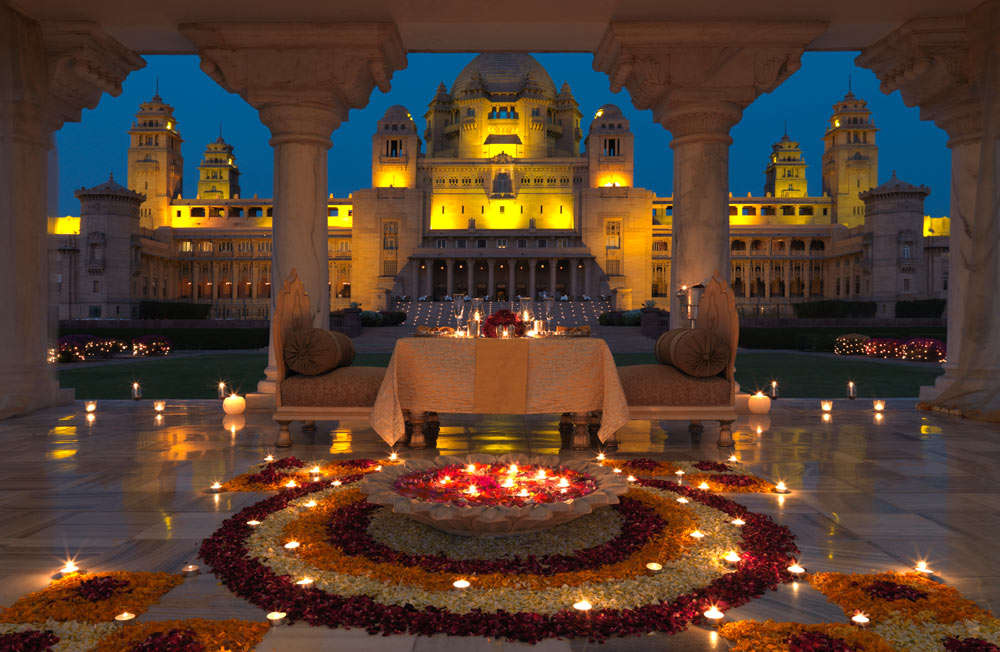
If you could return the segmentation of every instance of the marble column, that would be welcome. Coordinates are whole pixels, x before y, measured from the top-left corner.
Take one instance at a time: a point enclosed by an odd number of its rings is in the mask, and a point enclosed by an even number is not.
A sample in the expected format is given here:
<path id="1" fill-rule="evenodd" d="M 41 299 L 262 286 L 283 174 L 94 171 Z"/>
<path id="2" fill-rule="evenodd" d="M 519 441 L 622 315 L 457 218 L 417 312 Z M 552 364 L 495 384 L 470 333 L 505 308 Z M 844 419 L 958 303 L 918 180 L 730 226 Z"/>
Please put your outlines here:
<path id="1" fill-rule="evenodd" d="M 579 259 L 569 259 L 568 263 L 569 265 L 569 273 L 570 285 L 569 292 L 571 301 L 575 301 L 578 295 L 577 282 L 577 267 L 579 263 Z"/>
<path id="2" fill-rule="evenodd" d="M 387 93 L 393 71 L 406 67 L 406 58 L 396 26 L 390 23 L 199 23 L 180 25 L 180 31 L 198 49 L 202 70 L 228 91 L 238 94 L 259 111 L 261 120 L 271 131 L 274 154 L 274 208 L 271 275 L 271 313 L 273 317 L 277 294 L 294 269 L 306 288 L 315 326 L 327 327 L 330 303 L 327 243 L 327 153 L 332 133 L 348 116 L 349 109 L 366 107 L 374 86 Z M 276 373 L 274 352 L 271 348 L 264 381 L 258 383 L 258 394 L 247 397 L 251 408 L 267 409 L 273 402 Z"/>
<path id="3" fill-rule="evenodd" d="M 454 259 L 449 258 L 445 260 L 446 268 L 446 294 L 449 296 L 453 295 L 454 291 Z"/>
<path id="4" fill-rule="evenodd" d="M 426 276 L 425 277 L 425 295 L 431 300 L 433 300 L 434 286 L 434 268 L 436 263 L 436 259 L 427 259 L 425 267 Z"/>
<path id="5" fill-rule="evenodd" d="M 47 363 L 47 349 L 55 344 L 55 323 L 50 323 L 48 251 L 46 238 L 49 152 L 54 134 L 66 121 L 80 121 L 82 108 L 95 108 L 104 92 L 117 96 L 128 73 L 146 65 L 143 59 L 120 44 L 93 23 L 55 21 L 43 26 L 6 3 L 0 3 L 0 178 L 0 279 L 0 302 L 4 307 L 0 320 L 0 420 L 73 400 L 73 390 L 60 390 L 53 366 Z"/>
<path id="6" fill-rule="evenodd" d="M 556 296 L 556 289 L 557 273 L 558 259 L 554 258 L 549 258 L 549 275 L 548 296 Z"/>
<path id="7" fill-rule="evenodd" d="M 988 0 L 961 18 L 910 20 L 862 53 L 856 60 L 859 65 L 873 70 L 882 83 L 883 92 L 900 91 L 904 104 L 919 106 L 922 119 L 931 120 L 948 133 L 952 158 L 950 260 L 947 311 L 948 328 L 946 372 L 931 386 L 920 388 L 920 406 L 987 421 L 1000 422 L 1000 296 L 996 295 L 1000 282 L 1000 221 L 996 212 L 1000 199 L 1000 111 L 1000 1 Z"/>
<path id="8" fill-rule="evenodd" d="M 420 260 L 411 258 L 410 261 L 411 268 L 410 272 L 411 278 L 407 294 L 411 296 L 412 300 L 416 301 L 419 297 L 420 293 L 419 275 L 420 269 Z"/>
<path id="9" fill-rule="evenodd" d="M 589 258 L 583 260 L 584 268 L 584 289 L 582 293 L 592 297 L 592 298 L 599 293 L 593 290 L 592 281 L 592 270 L 595 262 Z"/>
<path id="10" fill-rule="evenodd" d="M 536 277 L 537 259 L 533 258 L 529 258 L 529 277 L 527 291 L 527 295 L 534 300 L 536 293 Z"/>
<path id="11" fill-rule="evenodd" d="M 475 263 L 472 259 L 466 259 L 465 263 L 467 268 L 467 293 L 470 297 L 475 296 L 475 285 L 474 281 Z"/>
<path id="12" fill-rule="evenodd" d="M 495 291 L 495 265 L 496 261 L 493 259 L 487 259 L 488 271 L 488 276 L 487 293 L 491 300 L 496 300 Z"/>
<path id="13" fill-rule="evenodd" d="M 674 199 L 671 270 L 671 328 L 684 327 L 676 288 L 709 280 L 717 272 L 727 284 L 730 278 L 728 157 L 731 127 L 739 121 L 743 109 L 762 93 L 773 90 L 800 66 L 800 57 L 807 44 L 826 29 L 824 23 L 816 21 L 687 21 L 665 22 L 611 22 L 595 54 L 594 68 L 609 74 L 613 93 L 627 87 L 636 109 L 653 109 L 653 118 L 671 132 L 674 155 Z"/>

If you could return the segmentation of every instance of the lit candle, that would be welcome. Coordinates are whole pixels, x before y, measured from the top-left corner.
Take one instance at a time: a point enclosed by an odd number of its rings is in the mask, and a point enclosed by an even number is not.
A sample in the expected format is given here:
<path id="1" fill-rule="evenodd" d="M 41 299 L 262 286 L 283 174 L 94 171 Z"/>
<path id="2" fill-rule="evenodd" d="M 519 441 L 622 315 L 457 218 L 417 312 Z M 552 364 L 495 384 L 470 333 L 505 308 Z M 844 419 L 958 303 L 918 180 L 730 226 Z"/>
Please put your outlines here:
<path id="1" fill-rule="evenodd" d="M 847 397 L 852 400 L 856 398 L 856 387 L 854 381 L 849 381 L 847 387 Z"/>
<path id="2" fill-rule="evenodd" d="M 709 490 L 709 486 L 707 482 L 701 482 L 698 487 L 699 490 Z"/>
<path id="3" fill-rule="evenodd" d="M 479 493 L 477 487 L 474 485 L 472 485 L 468 488 L 467 493 L 471 496 L 477 496 Z"/>
<path id="4" fill-rule="evenodd" d="M 833 400 L 821 400 L 821 410 L 824 412 L 828 412 L 832 411 L 833 404 Z"/>
<path id="5" fill-rule="evenodd" d="M 286 624 L 286 612 L 269 612 L 266 617 L 271 627 L 281 626 Z"/>
<path id="6" fill-rule="evenodd" d="M 308 508 L 312 508 L 316 507 L 318 503 L 314 500 L 307 501 L 309 502 L 304 503 L 304 507 Z"/>
<path id="7" fill-rule="evenodd" d="M 295 488 L 298 486 L 297 485 L 294 480 L 290 480 L 283 486 L 286 488 Z"/>
<path id="8" fill-rule="evenodd" d="M 255 527 L 261 524 L 261 522 L 257 520 L 251 520 L 247 521 L 247 526 Z"/>
<path id="9" fill-rule="evenodd" d="M 733 551 L 729 551 L 724 558 L 728 565 L 732 566 L 736 566 L 741 560 L 740 556 L 737 552 Z"/>
<path id="10" fill-rule="evenodd" d="M 77 566 L 73 560 L 67 560 L 64 566 L 56 573 L 59 578 L 64 578 L 71 575 L 82 572 L 79 566 Z"/>
<path id="11" fill-rule="evenodd" d="M 565 488 L 569 486 L 569 483 L 567 479 L 568 478 L 562 477 L 559 481 L 557 486 L 561 488 Z"/>
<path id="12" fill-rule="evenodd" d="M 854 614 L 851 618 L 852 623 L 862 628 L 866 627 L 870 624 L 870 620 L 868 616 L 859 610 L 854 612 Z"/>
<path id="13" fill-rule="evenodd" d="M 313 584 L 314 580 L 308 577 L 305 577 L 295 583 L 300 586 L 306 587 Z"/>
<path id="14" fill-rule="evenodd" d="M 685 497 L 681 496 L 676 499 L 676 502 L 683 504 L 686 504 L 690 501 Z"/>
<path id="15" fill-rule="evenodd" d="M 778 382 L 772 379 L 770 387 L 770 398 L 773 400 L 777 400 L 779 396 L 778 386 Z"/>
<path id="16" fill-rule="evenodd" d="M 535 479 L 540 481 L 546 479 L 546 473 L 544 469 L 539 469 Z"/>
<path id="17" fill-rule="evenodd" d="M 200 570 L 198 566 L 193 564 L 188 564 L 182 568 L 182 575 L 186 577 L 195 576 L 199 574 Z"/>
<path id="18" fill-rule="evenodd" d="M 275 458 L 274 457 L 272 454 L 268 454 L 264 459 L 265 459 L 265 461 L 269 463 L 274 461 Z"/>
<path id="19" fill-rule="evenodd" d="M 928 575 L 933 574 L 933 571 L 928 566 L 926 561 L 921 560 L 916 563 L 915 570 L 916 572 Z"/>
<path id="20" fill-rule="evenodd" d="M 213 493 L 217 493 L 221 491 L 222 489 L 222 484 L 217 481 L 215 481 L 210 487 L 210 491 Z"/>
<path id="21" fill-rule="evenodd" d="M 732 524 L 738 527 L 745 525 L 745 521 L 738 517 L 731 521 Z"/>
<path id="22" fill-rule="evenodd" d="M 636 482 L 636 477 L 632 475 L 629 475 L 627 478 L 627 482 L 632 482 L 632 483 Z"/>
<path id="23" fill-rule="evenodd" d="M 693 531 L 689 535 L 693 538 L 697 539 L 704 538 L 705 536 L 706 535 L 698 530 Z"/>
<path id="24" fill-rule="evenodd" d="M 709 624 L 713 627 L 717 627 L 724 617 L 724 613 L 719 610 L 716 605 L 711 605 L 703 614 L 705 618 L 709 620 Z"/>
<path id="25" fill-rule="evenodd" d="M 244 398 L 234 393 L 227 397 L 223 401 L 223 408 L 225 413 L 231 415 L 243 414 L 246 407 L 246 402 Z"/>
<path id="26" fill-rule="evenodd" d="M 159 412 L 163 412 L 165 408 L 165 400 L 157 400 L 153 402 L 154 411 Z"/>
<path id="27" fill-rule="evenodd" d="M 660 572 L 663 569 L 662 564 L 655 562 L 650 562 L 645 565 L 647 569 L 654 573 Z"/>
<path id="28" fill-rule="evenodd" d="M 447 475 L 442 478 L 441 483 L 444 485 L 448 484 L 451 480 L 450 476 Z"/>
<path id="29" fill-rule="evenodd" d="M 509 468 L 508 470 L 508 474 L 513 475 L 517 474 L 518 473 L 518 469 L 517 465 L 512 463 Z"/>
<path id="30" fill-rule="evenodd" d="M 300 542 L 295 541 L 291 541 L 285 544 L 284 543 L 284 548 L 288 550 L 293 550 L 301 546 Z"/>
<path id="31" fill-rule="evenodd" d="M 751 413 L 756 414 L 768 414 L 770 407 L 771 399 L 760 391 L 758 391 L 748 398 L 748 408 Z"/>
<path id="32" fill-rule="evenodd" d="M 342 485 L 342 481 L 338 480 L 335 480 L 331 482 L 332 487 L 333 486 L 340 486 Z"/>
<path id="33" fill-rule="evenodd" d="M 468 588 L 471 584 L 470 582 L 464 579 L 460 579 L 453 582 L 453 587 L 460 589 Z"/>
<path id="34" fill-rule="evenodd" d="M 786 569 L 791 573 L 796 576 L 798 576 L 806 572 L 806 569 L 800 565 L 798 562 L 793 560 L 793 563 Z"/>
<path id="35" fill-rule="evenodd" d="M 223 400 L 227 397 L 226 389 L 226 384 L 223 380 L 218 383 L 218 399 Z"/>
<path id="36" fill-rule="evenodd" d="M 514 487 L 514 483 L 513 479 L 509 478 L 502 483 L 502 487 L 507 488 L 512 488 Z"/>
<path id="37" fill-rule="evenodd" d="M 476 472 L 476 467 L 474 463 L 470 463 L 466 468 L 466 472 L 471 474 Z"/>
<path id="38" fill-rule="evenodd" d="M 316 465 L 310 469 L 310 473 L 314 475 L 319 475 L 321 471 L 320 466 Z"/>
<path id="39" fill-rule="evenodd" d="M 518 492 L 517 496 L 522 498 L 526 498 L 529 497 L 529 493 L 526 489 L 522 489 Z"/>
<path id="40" fill-rule="evenodd" d="M 728 458 L 728 462 L 731 463 L 737 463 L 740 461 L 739 460 L 735 454 L 733 454 Z"/>
<path id="41" fill-rule="evenodd" d="M 885 400 L 877 400 L 873 401 L 873 411 L 879 412 L 883 411 L 885 407 Z"/>
<path id="42" fill-rule="evenodd" d="M 92 413 L 96 411 L 97 407 L 97 401 L 91 400 L 85 402 L 85 411 L 88 413 Z"/>
<path id="43" fill-rule="evenodd" d="M 786 494 L 791 493 L 784 482 L 779 480 L 774 489 L 775 493 L 782 494 Z"/>
<path id="44" fill-rule="evenodd" d="M 396 452 L 392 451 L 389 457 L 390 462 L 391 461 L 396 461 L 398 460 L 398 456 Z"/>
<path id="45" fill-rule="evenodd" d="M 132 400 L 140 400 L 142 397 L 142 393 L 140 385 L 138 382 L 132 382 Z"/>
<path id="46" fill-rule="evenodd" d="M 605 455 L 603 452 L 599 452 L 596 459 L 599 461 L 602 461 L 606 459 Z"/>
<path id="47" fill-rule="evenodd" d="M 136 617 L 135 614 L 126 611 L 119 614 L 114 617 L 115 621 L 122 622 L 131 621 Z"/>
<path id="48" fill-rule="evenodd" d="M 682 470 L 678 470 L 674 472 L 677 477 L 678 475 L 678 479 L 681 480 L 684 474 L 686 473 Z"/>
<path id="49" fill-rule="evenodd" d="M 574 608 L 580 611 L 589 611 L 592 607 L 591 603 L 584 599 L 583 599 L 578 602 L 573 604 Z"/>

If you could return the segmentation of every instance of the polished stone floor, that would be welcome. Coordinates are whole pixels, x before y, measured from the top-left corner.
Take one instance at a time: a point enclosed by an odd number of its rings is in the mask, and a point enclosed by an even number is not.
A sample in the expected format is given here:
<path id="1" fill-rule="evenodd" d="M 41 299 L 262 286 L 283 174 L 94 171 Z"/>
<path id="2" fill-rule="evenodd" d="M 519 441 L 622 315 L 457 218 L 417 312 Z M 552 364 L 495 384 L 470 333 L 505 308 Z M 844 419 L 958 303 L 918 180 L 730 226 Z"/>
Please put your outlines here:
<path id="1" fill-rule="evenodd" d="M 738 455 L 757 475 L 788 482 L 792 495 L 739 495 L 735 499 L 793 529 L 803 553 L 802 562 L 811 571 L 863 572 L 911 567 L 916 559 L 926 559 L 941 577 L 988 610 L 1000 606 L 1000 562 L 996 542 L 1000 534 L 1000 470 L 1000 432 L 997 427 L 913 410 L 913 400 L 889 400 L 885 418 L 876 423 L 869 402 L 836 401 L 831 422 L 821 420 L 817 401 L 782 399 L 775 404 L 764 432 L 758 436 L 743 418 L 734 429 Z M 82 403 L 0 423 L 3 469 L 0 475 L 0 605 L 41 587 L 69 554 L 86 570 L 176 570 L 195 558 L 199 544 L 226 516 L 261 498 L 252 494 L 205 494 L 206 486 L 242 472 L 268 452 L 277 432 L 268 415 L 248 415 L 248 426 L 234 435 L 224 429 L 218 401 L 169 402 L 162 423 L 156 423 L 150 402 L 102 401 L 91 424 L 85 419 Z M 541 417 L 515 418 L 444 416 L 438 444 L 441 453 L 490 452 L 558 452 L 559 436 L 554 422 Z M 402 636 L 384 637 L 298 625 L 269 632 L 258 650 L 309 652 L 322 650 L 383 651 L 461 650 L 467 652 L 514 646 L 483 639 Z M 709 423 L 701 438 L 692 439 L 683 423 L 632 421 L 619 434 L 621 455 L 679 459 L 717 459 L 728 455 L 715 447 L 716 430 Z M 210 574 L 188 579 L 141 618 L 148 620 L 191 617 L 262 619 L 263 612 L 222 589 Z M 844 621 L 842 612 L 804 584 L 790 585 L 728 613 L 727 618 L 777 619 L 804 622 Z M 292 453 L 302 458 L 381 456 L 388 449 L 365 423 L 323 423 L 311 436 L 295 431 Z M 617 640 L 601 645 L 580 641 L 548 641 L 533 650 L 723 650 L 727 647 L 714 633 L 696 628 L 675 637 L 653 636 Z"/>

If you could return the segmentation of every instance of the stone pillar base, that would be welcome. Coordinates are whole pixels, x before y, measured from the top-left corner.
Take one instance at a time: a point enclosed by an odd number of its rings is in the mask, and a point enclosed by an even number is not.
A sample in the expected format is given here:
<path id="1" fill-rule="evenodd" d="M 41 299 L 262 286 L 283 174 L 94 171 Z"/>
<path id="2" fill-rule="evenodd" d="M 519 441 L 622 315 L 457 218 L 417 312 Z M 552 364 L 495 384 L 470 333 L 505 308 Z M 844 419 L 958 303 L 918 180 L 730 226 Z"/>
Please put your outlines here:
<path id="1" fill-rule="evenodd" d="M 953 385 L 959 381 L 957 372 L 949 369 L 945 374 L 937 378 L 933 386 L 920 387 L 918 408 L 928 409 L 976 420 L 995 422 L 1000 418 L 1000 394 L 997 390 L 997 378 L 1000 378 L 1000 369 L 990 369 L 978 370 L 969 377 L 963 380 L 961 392 L 942 401 L 941 397 L 950 395 L 954 389 Z"/>
<path id="2" fill-rule="evenodd" d="M 266 393 L 258 391 L 259 392 L 249 393 L 245 395 L 246 403 L 246 410 L 249 412 L 273 412 L 276 408 L 276 396 L 274 392 Z M 260 381 L 263 384 L 268 381 Z"/>

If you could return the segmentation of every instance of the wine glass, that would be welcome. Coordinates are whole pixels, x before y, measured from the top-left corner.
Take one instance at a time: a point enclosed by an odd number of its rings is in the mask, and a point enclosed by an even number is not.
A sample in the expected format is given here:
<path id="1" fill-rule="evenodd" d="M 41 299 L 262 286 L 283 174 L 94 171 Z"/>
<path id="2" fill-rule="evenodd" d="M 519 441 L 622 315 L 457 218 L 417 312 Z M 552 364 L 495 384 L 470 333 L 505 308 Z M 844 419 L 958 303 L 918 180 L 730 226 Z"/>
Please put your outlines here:
<path id="1" fill-rule="evenodd" d="M 465 294 L 453 294 L 453 311 L 456 322 L 456 331 L 460 330 L 463 316 L 464 316 L 465 306 Z"/>
<path id="2" fill-rule="evenodd" d="M 519 301 L 517 312 L 518 317 L 530 328 L 533 318 L 533 301 L 531 298 L 523 297 Z"/>
<path id="3" fill-rule="evenodd" d="M 544 309 L 546 324 L 546 330 L 551 331 L 553 330 L 551 322 L 555 319 L 555 296 L 547 296 L 544 301 Z"/>
<path id="4" fill-rule="evenodd" d="M 472 298 L 471 311 L 469 317 L 470 337 L 478 337 L 480 333 L 480 329 L 486 319 L 484 304 L 484 299 L 480 297 Z"/>

